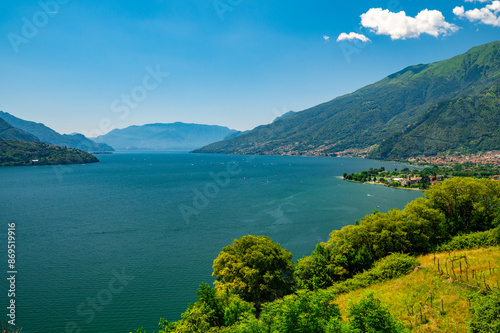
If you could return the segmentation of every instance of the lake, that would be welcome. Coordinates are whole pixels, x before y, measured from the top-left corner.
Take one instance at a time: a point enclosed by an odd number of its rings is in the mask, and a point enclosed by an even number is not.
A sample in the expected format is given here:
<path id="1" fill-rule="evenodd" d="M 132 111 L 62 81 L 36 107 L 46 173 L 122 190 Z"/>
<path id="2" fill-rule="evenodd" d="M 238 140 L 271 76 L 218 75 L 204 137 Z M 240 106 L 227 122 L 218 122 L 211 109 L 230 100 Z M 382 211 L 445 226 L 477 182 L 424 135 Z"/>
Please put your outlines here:
<path id="1" fill-rule="evenodd" d="M 362 159 L 262 156 L 215 155 L 157 152 L 138 152 L 98 155 L 101 163 L 82 165 L 58 166 L 0 167 L 0 207 L 1 235 L 0 246 L 4 251 L 4 277 L 7 271 L 6 247 L 8 222 L 16 222 L 17 275 L 16 280 L 16 320 L 26 333 L 88 332 L 127 333 L 143 325 L 149 332 L 156 330 L 159 319 L 177 320 L 190 302 L 195 302 L 197 287 L 203 282 L 212 283 L 212 263 L 222 249 L 236 238 L 249 234 L 268 236 L 293 253 L 295 260 L 311 253 L 317 243 L 327 240 L 331 231 L 353 223 L 375 209 L 385 212 L 392 208 L 403 208 L 405 204 L 423 195 L 419 192 L 347 182 L 339 178 L 344 172 L 351 173 L 383 166 L 388 170 L 405 167 L 401 164 Z M 0 284 L 3 312 L 8 305 L 7 281 L 5 277 Z"/>

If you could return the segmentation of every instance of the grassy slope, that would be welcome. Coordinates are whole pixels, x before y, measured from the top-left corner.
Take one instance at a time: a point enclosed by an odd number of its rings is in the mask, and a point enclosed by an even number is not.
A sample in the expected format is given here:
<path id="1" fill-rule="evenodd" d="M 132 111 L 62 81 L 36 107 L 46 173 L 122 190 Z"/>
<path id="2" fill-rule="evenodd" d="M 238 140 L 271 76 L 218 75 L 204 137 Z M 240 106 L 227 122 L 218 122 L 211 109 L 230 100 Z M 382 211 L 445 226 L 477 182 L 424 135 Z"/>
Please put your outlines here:
<path id="1" fill-rule="evenodd" d="M 343 314 L 347 313 L 348 303 L 359 298 L 365 292 L 373 291 L 376 297 L 388 304 L 390 312 L 405 323 L 408 327 L 412 326 L 412 332 L 465 332 L 467 328 L 467 323 L 470 318 L 469 303 L 468 299 L 478 292 L 478 288 L 485 289 L 484 280 L 490 288 L 498 288 L 500 280 L 500 247 L 491 247 L 493 248 L 470 250 L 436 254 L 436 261 L 433 254 L 422 256 L 418 258 L 424 268 L 401 278 L 374 285 L 365 289 L 358 290 L 341 295 L 337 298 L 337 302 Z M 465 259 L 461 259 L 462 267 L 462 275 L 460 275 L 459 261 L 455 261 L 453 274 L 449 259 L 463 255 L 467 256 L 467 261 L 470 266 L 467 270 L 468 282 L 465 273 Z M 420 321 L 420 308 L 421 308 L 425 323 Z M 438 270 L 438 259 L 440 268 L 445 272 L 440 274 Z M 476 278 L 472 279 L 472 270 L 476 271 Z M 444 314 L 441 307 L 441 299 L 444 305 Z M 449 274 L 446 274 L 445 261 L 447 265 Z M 431 294 L 433 299 L 431 308 L 430 299 Z M 490 273 L 489 264 L 492 268 L 492 274 Z M 477 277 L 477 272 L 481 273 Z"/>

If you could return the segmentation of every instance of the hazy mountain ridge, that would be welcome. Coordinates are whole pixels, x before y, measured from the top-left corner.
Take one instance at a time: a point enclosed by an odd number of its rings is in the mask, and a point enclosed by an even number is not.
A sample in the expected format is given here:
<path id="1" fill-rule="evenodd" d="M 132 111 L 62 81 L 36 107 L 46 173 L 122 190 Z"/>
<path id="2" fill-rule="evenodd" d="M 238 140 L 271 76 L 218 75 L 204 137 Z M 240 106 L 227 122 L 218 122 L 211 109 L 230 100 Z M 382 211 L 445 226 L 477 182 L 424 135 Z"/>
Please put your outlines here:
<path id="1" fill-rule="evenodd" d="M 36 137 L 33 135 L 20 130 L 12 126 L 7 122 L 4 119 L 0 118 L 0 138 L 7 140 L 19 141 L 32 142 L 39 142 L 40 140 Z"/>
<path id="2" fill-rule="evenodd" d="M 81 150 L 56 146 L 52 146 L 42 142 L 35 136 L 14 127 L 2 118 L 0 118 L 0 166 L 11 166 L 44 165 L 75 164 L 91 163 L 100 162 L 96 157 L 86 152 Z"/>
<path id="3" fill-rule="evenodd" d="M 377 82 L 360 89 L 353 93 L 342 96 L 304 111 L 289 115 L 268 125 L 261 126 L 247 133 L 225 141 L 213 143 L 194 152 L 250 154 L 303 155 L 328 155 L 351 148 L 366 148 L 380 143 L 395 133 L 402 131 L 410 125 L 415 124 L 434 104 L 467 96 L 474 96 L 495 84 L 500 74 L 500 42 L 494 42 L 473 48 L 467 52 L 450 59 L 430 64 L 424 64 L 408 67 Z"/>
<path id="4" fill-rule="evenodd" d="M 138 126 L 131 126 L 124 129 L 116 129 L 95 139 L 98 142 L 106 143 L 119 150 L 129 150 L 133 149 L 150 150 L 190 150 L 201 147 L 214 142 L 222 140 L 227 136 L 237 132 L 226 127 L 214 125 L 188 124 L 179 122 L 167 124 L 160 123 Z"/>
<path id="5" fill-rule="evenodd" d="M 37 137 L 41 141 L 53 145 L 62 146 L 88 151 L 113 151 L 113 148 L 105 144 L 95 142 L 87 138 L 81 134 L 76 134 L 70 135 L 64 134 L 60 134 L 43 124 L 24 120 L 16 117 L 8 113 L 0 111 L 0 118 L 4 119 L 8 123 L 14 127 Z"/>

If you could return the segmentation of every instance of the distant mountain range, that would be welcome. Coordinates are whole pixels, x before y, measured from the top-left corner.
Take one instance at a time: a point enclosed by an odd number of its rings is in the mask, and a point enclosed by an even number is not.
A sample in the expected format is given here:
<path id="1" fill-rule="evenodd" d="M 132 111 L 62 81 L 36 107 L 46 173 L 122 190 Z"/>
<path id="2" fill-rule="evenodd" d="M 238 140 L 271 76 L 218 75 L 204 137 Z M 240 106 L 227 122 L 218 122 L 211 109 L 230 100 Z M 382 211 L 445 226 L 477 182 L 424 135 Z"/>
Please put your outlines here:
<path id="1" fill-rule="evenodd" d="M 95 138 L 95 142 L 106 143 L 118 150 L 192 150 L 223 139 L 227 136 L 237 132 L 226 127 L 211 125 L 189 124 L 178 122 L 174 123 L 166 124 L 159 123 L 140 126 L 131 126 L 124 129 L 116 129 L 104 135 Z"/>
<path id="2" fill-rule="evenodd" d="M 242 133 L 225 127 L 213 125 L 189 124 L 179 122 L 167 124 L 160 123 L 137 126 L 131 126 L 124 129 L 116 129 L 92 140 L 79 133 L 65 134 L 60 134 L 43 124 L 25 120 L 16 117 L 6 112 L 0 111 L 0 138 L 10 140 L 30 142 L 43 142 L 53 145 L 83 150 L 90 152 L 104 152 L 117 150 L 170 150 L 189 151 L 224 139 L 229 136 L 236 136 Z"/>
<path id="3" fill-rule="evenodd" d="M 36 137 L 12 126 L 0 117 L 0 166 L 16 166 L 39 165 L 73 164 L 94 163 L 99 161 L 96 157 L 86 152 L 81 150 L 50 145 L 42 142 Z"/>
<path id="4" fill-rule="evenodd" d="M 339 152 L 358 149 L 369 152 L 369 157 L 383 159 L 398 159 L 449 152 L 460 152 L 473 153 L 489 150 L 500 150 L 500 42 L 494 42 L 473 48 L 464 54 L 440 62 L 412 66 L 356 91 L 301 112 L 290 111 L 267 125 L 263 125 L 249 131 L 239 132 L 223 126 L 177 123 L 165 124 L 160 123 L 116 129 L 92 140 L 80 134 L 62 135 L 42 124 L 20 119 L 0 110 L 0 139 L 30 142 L 44 142 L 52 145 L 63 146 L 89 151 L 133 150 L 192 150 L 201 153 L 335 156 Z"/>
<path id="5" fill-rule="evenodd" d="M 78 149 L 89 152 L 106 151 L 111 151 L 115 150 L 111 146 L 101 143 L 97 143 L 87 138 L 81 134 L 74 134 L 70 135 L 64 134 L 60 134 L 43 124 L 30 121 L 23 120 L 5 112 L 0 111 L 0 117 L 13 127 L 37 137 L 41 141 L 53 145 Z M 26 142 L 30 140 L 22 140 Z"/>
<path id="6" fill-rule="evenodd" d="M 465 149 L 471 151 L 490 149 L 499 149 L 499 129 L 498 87 L 500 83 L 500 42 L 495 42 L 476 47 L 463 54 L 450 59 L 434 63 L 412 66 L 389 76 L 378 82 L 315 107 L 277 119 L 272 123 L 193 151 L 208 153 L 295 155 L 306 155 L 329 156 L 348 149 L 372 149 L 372 158 L 390 158 L 407 157 L 422 154 L 434 154 L 450 150 Z"/>
<path id="7" fill-rule="evenodd" d="M 12 126 L 4 120 L 5 119 L 0 118 L 0 138 L 7 140 L 19 141 L 32 142 L 38 142 L 40 141 L 37 137 L 33 135 L 20 130 Z"/>

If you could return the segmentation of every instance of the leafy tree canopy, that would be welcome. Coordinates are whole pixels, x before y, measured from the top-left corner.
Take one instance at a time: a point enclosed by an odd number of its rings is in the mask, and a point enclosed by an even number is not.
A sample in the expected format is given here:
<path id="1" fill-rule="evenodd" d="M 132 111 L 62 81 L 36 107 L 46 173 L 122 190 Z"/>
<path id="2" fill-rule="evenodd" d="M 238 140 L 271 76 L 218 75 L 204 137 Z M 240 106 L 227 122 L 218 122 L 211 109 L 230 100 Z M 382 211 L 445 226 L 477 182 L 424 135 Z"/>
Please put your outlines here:
<path id="1" fill-rule="evenodd" d="M 292 291 L 294 285 L 293 278 L 293 264 L 291 260 L 292 254 L 273 241 L 269 238 L 264 236 L 245 236 L 236 240 L 231 245 L 224 247 L 222 251 L 214 261 L 213 266 L 213 274 L 216 278 L 215 286 L 218 290 L 223 291 L 227 290 L 241 296 L 244 300 L 252 302 L 259 303 L 270 301 L 288 294 Z"/>
<path id="2" fill-rule="evenodd" d="M 446 215 L 448 232 L 452 234 L 489 230 L 500 223 L 500 183 L 484 179 L 462 178 L 457 177 L 435 185 L 430 190 L 425 193 L 426 198 L 430 201 L 431 205 Z"/>

